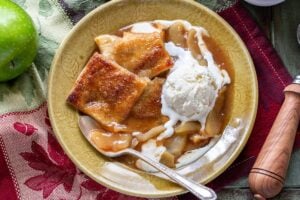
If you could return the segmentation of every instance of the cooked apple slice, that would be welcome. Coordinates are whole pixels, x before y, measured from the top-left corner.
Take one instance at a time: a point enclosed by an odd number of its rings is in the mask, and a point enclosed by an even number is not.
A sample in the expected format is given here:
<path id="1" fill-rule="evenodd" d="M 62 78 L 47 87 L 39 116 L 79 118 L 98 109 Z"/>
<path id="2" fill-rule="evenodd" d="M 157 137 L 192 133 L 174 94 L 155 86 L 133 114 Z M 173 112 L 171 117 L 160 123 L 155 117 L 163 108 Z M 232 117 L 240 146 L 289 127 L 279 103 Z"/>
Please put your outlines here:
<path id="1" fill-rule="evenodd" d="M 199 131 L 201 127 L 201 126 L 199 122 L 191 121 L 189 122 L 183 122 L 175 128 L 175 134 L 178 135 L 184 135 L 191 134 L 199 132 Z"/>
<path id="2" fill-rule="evenodd" d="M 90 139 L 93 144 L 98 148 L 101 150 L 107 151 L 111 151 L 116 152 L 130 147 L 131 145 L 132 138 L 131 134 L 117 133 L 102 132 L 96 129 L 91 131 L 91 137 Z"/>
<path id="3" fill-rule="evenodd" d="M 187 47 L 187 43 L 186 39 L 187 33 L 184 26 L 181 22 L 176 22 L 170 26 L 166 32 L 167 40 L 167 41 L 171 41 L 178 46 L 185 48 Z"/>
<path id="4" fill-rule="evenodd" d="M 224 104 L 225 99 L 225 95 L 226 87 L 223 87 L 220 91 L 214 107 L 212 111 L 209 114 L 207 118 L 207 120 L 205 128 L 205 134 L 211 136 L 211 137 L 221 134 L 221 130 L 223 125 L 223 117 L 221 114 L 222 109 Z"/>
<path id="5" fill-rule="evenodd" d="M 165 130 L 164 126 L 162 125 L 155 127 L 151 129 L 145 133 L 141 134 L 139 134 L 135 137 L 139 140 L 137 141 L 144 142 L 152 138 L 157 136 Z"/>
<path id="6" fill-rule="evenodd" d="M 180 157 L 178 156 L 182 155 L 182 154 L 187 142 L 187 136 L 172 136 L 166 140 L 164 144 L 166 147 L 169 153 L 173 154 L 176 157 Z"/>
<path id="7" fill-rule="evenodd" d="M 200 148 L 207 145 L 209 142 L 211 138 L 201 138 L 201 136 L 199 140 L 197 139 L 195 141 L 195 136 L 197 137 L 196 134 L 189 136 L 189 138 L 190 142 L 187 142 L 187 144 L 184 149 L 184 152 Z"/>
<path id="8" fill-rule="evenodd" d="M 174 168 L 175 166 L 175 156 L 169 152 L 168 151 L 164 151 L 164 153 L 162 154 L 159 162 L 169 167 Z"/>

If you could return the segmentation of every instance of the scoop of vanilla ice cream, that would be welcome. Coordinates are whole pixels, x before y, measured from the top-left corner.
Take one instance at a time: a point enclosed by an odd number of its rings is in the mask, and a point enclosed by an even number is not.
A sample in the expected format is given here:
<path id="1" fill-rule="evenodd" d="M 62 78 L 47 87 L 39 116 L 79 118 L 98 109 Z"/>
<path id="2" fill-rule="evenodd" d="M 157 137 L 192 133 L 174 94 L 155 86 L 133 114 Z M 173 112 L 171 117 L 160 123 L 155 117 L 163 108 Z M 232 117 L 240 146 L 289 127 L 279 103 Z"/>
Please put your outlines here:
<path id="1" fill-rule="evenodd" d="M 206 67 L 195 66 L 191 66 L 183 67 L 179 68 L 171 73 L 165 83 L 164 88 L 164 98 L 168 106 L 173 109 L 176 113 L 180 115 L 181 121 L 200 121 L 201 124 L 205 124 L 206 118 L 208 114 L 212 109 L 218 92 L 213 79 L 209 73 Z"/>
<path id="2" fill-rule="evenodd" d="M 203 129 L 205 128 L 206 119 L 208 115 L 213 108 L 220 89 L 226 84 L 230 83 L 230 79 L 226 71 L 221 69 L 216 65 L 210 52 L 205 51 L 203 55 L 209 66 L 201 66 L 196 59 L 192 56 L 191 52 L 182 48 L 177 47 L 174 43 L 170 42 L 165 44 L 166 49 L 170 55 L 174 57 L 175 60 L 174 65 L 171 69 L 169 74 L 163 86 L 161 98 L 162 106 L 161 110 L 162 114 L 169 117 L 169 121 L 164 124 L 166 130 L 158 136 L 158 140 L 170 137 L 173 134 L 174 130 L 173 126 L 179 121 L 185 122 L 188 121 L 199 121 Z"/>

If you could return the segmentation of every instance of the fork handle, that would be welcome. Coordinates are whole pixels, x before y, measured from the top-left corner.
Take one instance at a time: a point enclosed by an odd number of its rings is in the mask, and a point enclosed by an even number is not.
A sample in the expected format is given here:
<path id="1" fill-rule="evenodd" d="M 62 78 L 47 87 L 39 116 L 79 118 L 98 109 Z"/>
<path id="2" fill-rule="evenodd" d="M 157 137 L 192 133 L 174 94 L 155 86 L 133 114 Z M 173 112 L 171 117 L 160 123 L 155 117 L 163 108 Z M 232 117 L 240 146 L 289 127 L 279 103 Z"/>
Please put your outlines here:
<path id="1" fill-rule="evenodd" d="M 132 149 L 131 149 L 127 152 L 141 159 L 161 172 L 167 176 L 175 182 L 188 190 L 196 196 L 197 198 L 205 200 L 214 200 L 218 197 L 217 196 L 213 190 L 205 186 L 179 174 L 174 170 L 173 170 L 158 162 L 150 158 L 145 156 L 141 153 Z"/>
<path id="2" fill-rule="evenodd" d="M 281 190 L 284 184 L 285 177 L 293 146 L 299 122 L 300 114 L 300 84 L 292 84 L 285 88 L 285 100 L 277 116 L 275 121 L 253 167 L 249 175 L 249 185 L 256 199 L 261 199 L 270 198 L 278 194 Z"/>

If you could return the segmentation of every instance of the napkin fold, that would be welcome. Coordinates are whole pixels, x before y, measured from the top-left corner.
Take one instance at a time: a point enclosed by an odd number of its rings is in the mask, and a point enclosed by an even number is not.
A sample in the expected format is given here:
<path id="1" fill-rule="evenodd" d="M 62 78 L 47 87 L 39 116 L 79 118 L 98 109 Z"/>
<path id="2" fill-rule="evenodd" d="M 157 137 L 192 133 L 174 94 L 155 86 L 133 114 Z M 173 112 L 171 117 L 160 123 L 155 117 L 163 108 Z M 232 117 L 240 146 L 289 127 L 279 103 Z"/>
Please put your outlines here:
<path id="1" fill-rule="evenodd" d="M 46 82 L 47 72 L 50 63 L 49 58 L 51 58 L 61 39 L 69 30 L 73 23 L 74 24 L 90 10 L 104 1 L 60 0 L 56 1 L 40 0 L 14 0 L 27 9 L 34 18 L 39 27 L 41 42 L 38 57 L 35 63 L 39 66 L 13 82 L 5 84 L 0 84 L 0 112 L 8 107 L 13 110 L 13 98 L 18 97 L 14 102 L 27 101 L 23 104 L 18 104 L 15 110 L 28 110 L 17 112 L 6 112 L 0 116 L 0 199 L 105 199 L 109 200 L 118 199 L 142 199 L 134 197 L 130 197 L 108 189 L 93 181 L 78 170 L 65 154 L 54 137 L 47 112 L 47 102 L 42 103 L 44 86 Z M 245 8 L 238 2 L 231 5 L 233 1 L 221 1 L 213 7 L 218 10 L 220 15 L 235 29 L 245 43 L 253 59 L 257 74 L 259 86 L 259 103 L 257 116 L 253 131 L 245 148 L 235 162 L 220 176 L 208 185 L 218 190 L 241 177 L 247 176 L 279 110 L 284 97 L 283 90 L 292 80 L 281 60 L 263 32 L 257 25 Z M 191 194 L 185 194 L 171 199 L 195 199 Z M 295 148 L 300 147 L 299 135 L 296 136 Z M 53 34 L 54 31 L 47 31 L 48 26 L 55 30 L 62 30 L 57 34 Z M 39 7 L 38 12 L 33 8 Z M 19 96 L 18 90 L 23 91 Z M 213 1 L 204 1 L 208 4 Z M 37 77 L 32 80 L 31 77 Z"/>

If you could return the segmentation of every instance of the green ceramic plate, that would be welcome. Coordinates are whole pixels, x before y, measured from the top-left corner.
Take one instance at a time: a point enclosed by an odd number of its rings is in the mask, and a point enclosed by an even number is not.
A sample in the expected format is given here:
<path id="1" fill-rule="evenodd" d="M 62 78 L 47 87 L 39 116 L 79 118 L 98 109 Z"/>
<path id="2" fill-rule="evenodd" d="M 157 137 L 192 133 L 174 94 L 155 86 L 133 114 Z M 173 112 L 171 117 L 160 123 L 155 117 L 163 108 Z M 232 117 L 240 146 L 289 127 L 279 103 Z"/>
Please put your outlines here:
<path id="1" fill-rule="evenodd" d="M 244 124 L 241 136 L 233 147 L 229 149 L 225 154 L 212 163 L 208 163 L 204 166 L 190 165 L 192 170 L 185 174 L 202 183 L 207 183 L 222 173 L 237 157 L 245 145 L 251 132 L 256 114 L 258 99 L 257 81 L 254 67 L 250 56 L 242 41 L 232 28 L 220 17 L 212 11 L 198 3 L 188 0 L 141 1 L 137 0 L 115 0 L 99 7 L 83 18 L 72 30 L 61 45 L 57 52 L 52 64 L 49 82 L 49 114 L 57 139 L 71 160 L 87 175 L 99 183 L 117 191 L 135 196 L 148 197 L 163 197 L 177 195 L 186 191 L 175 184 L 147 173 L 130 168 L 115 161 L 101 156 L 83 137 L 77 125 L 78 116 L 77 112 L 66 104 L 65 100 L 78 75 L 95 49 L 94 37 L 100 34 L 110 33 L 124 26 L 140 21 L 146 21 L 158 19 L 172 20 L 177 19 L 187 20 L 194 25 L 199 25 L 206 28 L 230 61 L 233 69 L 231 105 L 229 124 L 236 118 L 240 118 Z"/>

